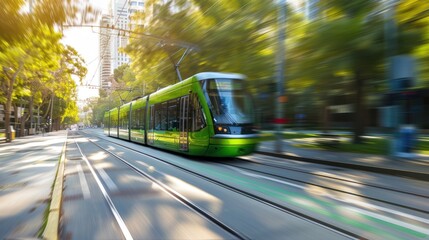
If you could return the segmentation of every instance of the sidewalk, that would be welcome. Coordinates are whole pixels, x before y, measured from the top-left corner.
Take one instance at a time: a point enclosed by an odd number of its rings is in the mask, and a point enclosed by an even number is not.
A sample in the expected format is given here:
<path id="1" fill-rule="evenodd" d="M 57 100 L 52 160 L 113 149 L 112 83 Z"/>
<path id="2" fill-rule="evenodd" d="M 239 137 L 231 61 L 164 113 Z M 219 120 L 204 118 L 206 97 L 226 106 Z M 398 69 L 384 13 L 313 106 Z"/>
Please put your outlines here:
<path id="1" fill-rule="evenodd" d="M 15 139 L 10 143 L 0 143 L 0 213 L 0 239 L 34 239 L 41 237 L 40 232 L 46 219 L 45 215 L 51 199 L 51 188 L 57 172 L 58 163 L 66 140 L 67 131 L 59 131 L 57 132 L 45 133 L 44 136 L 40 135 L 33 135 Z"/>
<path id="2" fill-rule="evenodd" d="M 407 159 L 380 155 L 362 154 L 309 149 L 294 147 L 292 144 L 294 140 L 283 140 L 281 147 L 282 151 L 278 153 L 276 151 L 276 141 L 265 141 L 260 143 L 257 152 L 260 153 L 289 159 L 329 165 L 360 170 L 407 177 L 425 181 L 429 181 L 429 155 L 418 155 L 413 159 Z"/>

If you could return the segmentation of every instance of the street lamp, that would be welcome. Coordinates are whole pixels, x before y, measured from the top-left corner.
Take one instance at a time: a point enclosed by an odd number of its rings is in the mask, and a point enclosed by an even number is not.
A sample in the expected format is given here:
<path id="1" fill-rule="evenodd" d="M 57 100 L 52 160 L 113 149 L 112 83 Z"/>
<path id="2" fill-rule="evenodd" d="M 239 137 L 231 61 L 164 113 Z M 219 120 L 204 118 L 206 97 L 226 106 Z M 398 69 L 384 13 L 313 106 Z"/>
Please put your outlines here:
<path id="1" fill-rule="evenodd" d="M 284 0 L 279 3 L 278 28 L 278 41 L 277 58 L 276 62 L 277 66 L 277 75 L 276 106 L 276 110 L 275 119 L 274 123 L 276 124 L 276 140 L 275 149 L 279 154 L 282 150 L 282 126 L 286 123 L 284 115 L 283 106 L 288 101 L 285 95 L 284 76 L 285 51 L 286 27 L 286 0 Z"/>

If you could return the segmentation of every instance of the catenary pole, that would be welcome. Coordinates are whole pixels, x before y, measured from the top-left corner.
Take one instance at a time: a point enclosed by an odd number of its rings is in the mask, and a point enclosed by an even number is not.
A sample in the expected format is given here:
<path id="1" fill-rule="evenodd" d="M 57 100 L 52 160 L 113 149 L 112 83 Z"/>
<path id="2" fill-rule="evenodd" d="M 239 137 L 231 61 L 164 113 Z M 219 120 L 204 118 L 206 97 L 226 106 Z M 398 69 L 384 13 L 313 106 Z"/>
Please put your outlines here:
<path id="1" fill-rule="evenodd" d="M 286 93 L 285 84 L 284 72 L 285 64 L 285 57 L 286 53 L 285 49 L 286 29 L 286 0 L 280 0 L 279 4 L 278 23 L 278 32 L 277 55 L 276 66 L 277 74 L 276 79 L 277 79 L 276 102 L 276 112 L 275 116 L 276 132 L 276 140 L 275 149 L 278 153 L 282 152 L 282 127 L 285 122 L 284 113 L 284 105 L 286 102 L 285 91 Z"/>

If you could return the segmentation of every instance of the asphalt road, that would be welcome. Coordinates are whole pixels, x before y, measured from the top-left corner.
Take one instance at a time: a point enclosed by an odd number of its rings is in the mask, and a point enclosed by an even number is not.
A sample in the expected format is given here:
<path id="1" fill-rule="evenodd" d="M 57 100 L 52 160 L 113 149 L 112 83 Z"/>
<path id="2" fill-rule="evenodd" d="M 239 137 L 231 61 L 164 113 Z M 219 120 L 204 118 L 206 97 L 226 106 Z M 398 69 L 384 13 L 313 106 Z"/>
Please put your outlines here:
<path id="1" fill-rule="evenodd" d="M 69 145 L 67 154 L 72 160 L 66 161 L 66 169 L 62 229 L 62 236 L 68 239 L 95 238 L 127 238 L 127 234 L 136 239 L 226 239 L 237 238 L 248 239 L 329 239 L 356 238 L 379 239 L 425 239 L 429 236 L 428 191 L 423 182 L 396 177 L 317 165 L 292 162 L 261 155 L 255 155 L 240 159 L 215 160 L 211 159 L 191 158 L 103 136 L 100 131 L 87 130 L 76 133 Z M 115 219 L 110 201 L 123 220 Z M 106 199 L 98 185 L 102 185 L 110 200 Z M 87 157 L 79 159 L 78 153 Z M 125 228 L 121 227 L 121 220 Z"/>

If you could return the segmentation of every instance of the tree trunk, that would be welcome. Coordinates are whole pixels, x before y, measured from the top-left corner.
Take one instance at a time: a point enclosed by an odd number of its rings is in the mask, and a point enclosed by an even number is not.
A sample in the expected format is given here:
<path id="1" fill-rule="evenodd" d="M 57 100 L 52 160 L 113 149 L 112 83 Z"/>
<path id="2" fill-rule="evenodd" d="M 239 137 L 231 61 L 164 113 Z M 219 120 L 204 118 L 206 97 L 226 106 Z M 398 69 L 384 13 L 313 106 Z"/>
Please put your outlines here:
<path id="1" fill-rule="evenodd" d="M 14 126 L 15 134 L 17 134 L 17 132 L 16 132 L 18 129 L 19 122 L 18 113 L 18 111 L 19 113 L 18 108 L 16 104 L 13 104 L 14 114 L 14 121 L 15 119 Z M 17 135 L 15 136 L 19 136 L 21 135 Z"/>
<path id="2" fill-rule="evenodd" d="M 25 120 L 27 116 L 27 114 L 23 114 L 25 115 L 21 116 L 20 123 L 20 135 L 21 137 L 25 136 L 25 125 L 26 121 Z"/>
<path id="3" fill-rule="evenodd" d="M 327 91 L 326 89 L 322 89 L 322 94 L 321 92 L 322 98 L 322 103 L 323 101 L 321 113 L 322 121 L 322 131 L 327 133 L 330 127 L 330 118 L 329 103 Z"/>
<path id="4" fill-rule="evenodd" d="M 6 103 L 4 107 L 5 109 L 5 124 L 6 142 L 10 142 L 12 141 L 11 137 L 10 120 L 11 111 L 12 103 L 12 97 L 14 86 L 15 80 L 19 72 L 20 72 L 24 65 L 23 61 L 21 61 L 17 70 L 16 70 L 12 76 L 9 75 L 6 68 L 3 68 L 3 71 L 6 77 L 4 80 L 5 80 L 4 87 L 5 85 L 6 99 Z"/>
<path id="5" fill-rule="evenodd" d="M 322 131 L 324 132 L 328 132 L 330 129 L 330 113 L 329 104 L 327 100 L 324 104 L 323 109 L 323 124 Z"/>
<path id="6" fill-rule="evenodd" d="M 29 116 L 29 112 L 25 113 L 25 110 L 24 113 L 21 117 L 20 120 L 20 135 L 21 137 L 25 136 L 26 124 L 27 120 L 28 122 Z M 28 132 L 27 133 L 28 135 Z"/>
<path id="7" fill-rule="evenodd" d="M 32 95 L 29 100 L 29 109 L 28 114 L 29 114 L 26 119 L 26 121 L 30 120 L 30 126 L 28 134 L 30 135 L 30 129 L 33 129 L 34 127 L 34 116 L 33 112 L 34 104 L 34 98 Z M 33 134 L 32 132 L 31 134 Z"/>
<path id="8" fill-rule="evenodd" d="M 11 97 L 9 98 L 8 96 L 6 103 L 4 107 L 5 113 L 5 126 L 6 142 L 11 142 L 10 120 L 11 110 Z"/>
<path id="9" fill-rule="evenodd" d="M 364 135 L 365 131 L 365 118 L 364 95 L 364 78 L 360 69 L 355 70 L 355 78 L 354 85 L 356 91 L 354 105 L 355 103 L 354 124 L 354 134 L 353 141 L 356 145 L 362 143 L 362 136 Z"/>
<path id="10" fill-rule="evenodd" d="M 6 79 L 6 81 L 8 81 L 9 86 L 7 86 L 7 98 L 5 106 L 4 105 L 5 111 L 5 124 L 6 142 L 11 142 L 12 140 L 12 134 L 10 126 L 11 126 L 10 118 L 11 116 L 12 99 L 12 95 L 13 89 L 14 79 Z"/>

